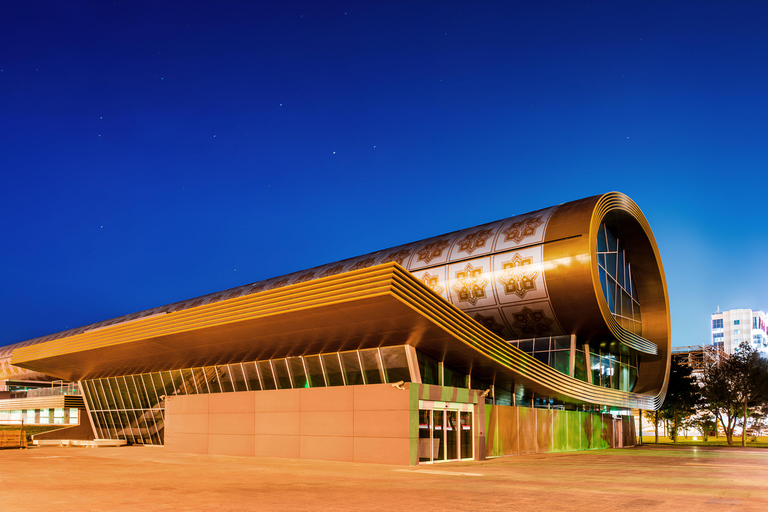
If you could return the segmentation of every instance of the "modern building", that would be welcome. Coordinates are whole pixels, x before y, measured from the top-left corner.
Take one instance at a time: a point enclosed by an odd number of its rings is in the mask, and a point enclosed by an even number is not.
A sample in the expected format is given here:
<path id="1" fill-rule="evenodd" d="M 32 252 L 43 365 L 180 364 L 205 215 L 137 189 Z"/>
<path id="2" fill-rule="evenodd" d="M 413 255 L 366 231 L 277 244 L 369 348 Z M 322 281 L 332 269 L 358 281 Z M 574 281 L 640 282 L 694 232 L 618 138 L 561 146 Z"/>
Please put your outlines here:
<path id="1" fill-rule="evenodd" d="M 75 383 L 84 397 L 81 425 L 88 423 L 93 437 L 164 446 L 172 451 L 407 464 L 483 458 L 500 455 L 590 449 L 634 444 L 635 429 L 630 410 L 659 408 L 665 396 L 670 366 L 670 324 L 666 282 L 656 242 L 645 217 L 635 203 L 621 193 L 608 193 L 153 309 L 24 342 L 13 348 L 11 366 Z"/>
<path id="2" fill-rule="evenodd" d="M 741 343 L 747 342 L 756 350 L 768 354 L 768 317 L 765 312 L 748 309 L 735 309 L 721 312 L 718 306 L 718 311 L 711 315 L 712 345 L 732 355 Z"/>

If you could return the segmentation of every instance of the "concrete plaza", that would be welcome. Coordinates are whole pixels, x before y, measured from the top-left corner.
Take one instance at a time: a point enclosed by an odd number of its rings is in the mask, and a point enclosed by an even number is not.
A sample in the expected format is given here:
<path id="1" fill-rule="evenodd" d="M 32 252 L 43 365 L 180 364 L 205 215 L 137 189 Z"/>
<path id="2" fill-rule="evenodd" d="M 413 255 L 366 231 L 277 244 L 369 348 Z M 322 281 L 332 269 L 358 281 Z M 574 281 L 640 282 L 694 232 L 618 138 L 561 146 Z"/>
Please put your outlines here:
<path id="1" fill-rule="evenodd" d="M 511 510 L 696 510 L 768 510 L 768 449 L 657 446 L 648 445 L 638 448 L 507 457 L 480 462 L 451 463 L 412 467 L 332 462 L 167 453 L 161 448 L 140 447 L 96 448 L 49 447 L 0 451 L 0 511 L 158 510 Z"/>

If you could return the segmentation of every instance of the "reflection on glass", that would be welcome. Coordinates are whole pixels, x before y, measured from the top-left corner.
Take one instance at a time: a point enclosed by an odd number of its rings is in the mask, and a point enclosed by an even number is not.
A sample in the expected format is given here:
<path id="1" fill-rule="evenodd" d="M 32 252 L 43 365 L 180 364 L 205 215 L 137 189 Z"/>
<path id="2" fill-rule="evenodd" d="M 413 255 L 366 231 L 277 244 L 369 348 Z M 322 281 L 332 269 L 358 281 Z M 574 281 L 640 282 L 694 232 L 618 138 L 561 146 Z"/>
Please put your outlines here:
<path id="1" fill-rule="evenodd" d="M 419 462 L 427 462 L 431 461 L 432 454 L 431 429 L 430 421 L 431 411 L 423 409 L 419 411 Z"/>
<path id="2" fill-rule="evenodd" d="M 473 458 L 473 437 L 472 414 L 466 411 L 462 411 L 460 414 L 460 458 L 465 459 Z"/>
<path id="3" fill-rule="evenodd" d="M 376 384 L 383 383 L 382 373 L 380 365 L 378 349 L 367 349 L 359 351 L 365 375 L 365 384 Z"/>
<path id="4" fill-rule="evenodd" d="M 294 388 L 302 388 L 309 387 L 309 384 L 305 374 L 304 365 L 301 357 L 288 357 L 287 361 L 290 371 Z"/>
<path id="5" fill-rule="evenodd" d="M 387 382 L 400 382 L 398 381 L 410 382 L 411 380 L 407 357 L 404 346 L 398 346 L 394 347 L 384 347 L 380 349 L 384 368 L 387 378 Z"/>
<path id="6" fill-rule="evenodd" d="M 258 368 L 263 382 L 263 386 L 265 390 L 272 390 L 277 389 L 274 378 L 273 374 L 272 367 L 269 360 L 265 361 L 258 361 Z"/>
<path id="7" fill-rule="evenodd" d="M 312 387 L 323 387 L 326 385 L 321 363 L 320 356 L 316 355 L 304 357 L 304 362 L 307 368 L 309 384 Z"/>
<path id="8" fill-rule="evenodd" d="M 341 386 L 345 385 L 344 377 L 341 370 L 339 354 L 338 353 L 322 354 L 323 365 L 324 365 L 329 386 Z"/>
<path id="9" fill-rule="evenodd" d="M 444 411 L 438 410 L 433 410 L 433 429 L 432 433 L 433 441 L 433 461 L 446 461 L 444 433 L 443 427 L 444 421 Z"/>
<path id="10" fill-rule="evenodd" d="M 291 381 L 288 372 L 288 370 L 285 359 L 273 359 L 271 361 L 274 373 L 275 378 L 279 389 L 292 389 Z"/>
<path id="11" fill-rule="evenodd" d="M 360 385 L 364 384 L 357 351 L 352 351 L 350 352 L 343 352 L 340 354 L 346 379 L 346 385 Z"/>
<path id="12" fill-rule="evenodd" d="M 458 411 L 452 410 L 445 411 L 446 417 L 445 425 L 446 435 L 446 443 L 447 459 L 453 460 L 458 458 L 458 436 L 459 432 L 458 417 Z"/>

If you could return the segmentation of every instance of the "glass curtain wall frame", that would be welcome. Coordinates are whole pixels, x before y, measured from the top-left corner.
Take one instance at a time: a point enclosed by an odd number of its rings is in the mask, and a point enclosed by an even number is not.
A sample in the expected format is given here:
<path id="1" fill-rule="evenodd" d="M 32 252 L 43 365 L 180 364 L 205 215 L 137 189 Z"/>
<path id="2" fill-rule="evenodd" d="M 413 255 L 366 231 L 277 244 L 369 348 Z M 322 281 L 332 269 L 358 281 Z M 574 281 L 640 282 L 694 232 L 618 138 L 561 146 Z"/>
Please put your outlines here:
<path id="1" fill-rule="evenodd" d="M 345 385 L 364 385 L 415 381 L 410 374 L 407 351 L 413 349 L 404 345 L 235 363 L 102 378 L 81 381 L 93 424 L 99 439 L 124 439 L 133 444 L 162 445 L 164 441 L 165 401 L 168 396 L 194 394 L 206 394 L 277 389 L 291 389 Z"/>

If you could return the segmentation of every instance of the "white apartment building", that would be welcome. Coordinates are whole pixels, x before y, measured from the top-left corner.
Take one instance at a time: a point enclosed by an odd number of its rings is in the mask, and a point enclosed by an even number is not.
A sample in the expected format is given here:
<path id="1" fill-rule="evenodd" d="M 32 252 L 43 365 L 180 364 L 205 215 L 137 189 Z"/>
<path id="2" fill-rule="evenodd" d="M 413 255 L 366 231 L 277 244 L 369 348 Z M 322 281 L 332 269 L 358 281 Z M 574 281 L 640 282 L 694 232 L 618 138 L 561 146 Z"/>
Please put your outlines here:
<path id="1" fill-rule="evenodd" d="M 718 306 L 718 312 L 711 314 L 712 345 L 721 349 L 730 354 L 734 353 L 735 349 L 744 341 L 748 342 L 756 349 L 768 355 L 768 315 L 762 311 L 754 311 L 750 309 L 736 309 L 721 312 Z"/>

